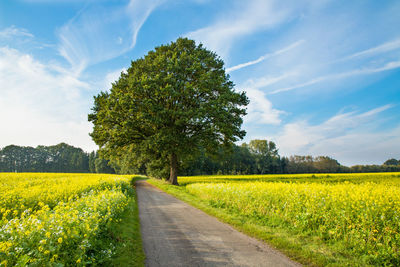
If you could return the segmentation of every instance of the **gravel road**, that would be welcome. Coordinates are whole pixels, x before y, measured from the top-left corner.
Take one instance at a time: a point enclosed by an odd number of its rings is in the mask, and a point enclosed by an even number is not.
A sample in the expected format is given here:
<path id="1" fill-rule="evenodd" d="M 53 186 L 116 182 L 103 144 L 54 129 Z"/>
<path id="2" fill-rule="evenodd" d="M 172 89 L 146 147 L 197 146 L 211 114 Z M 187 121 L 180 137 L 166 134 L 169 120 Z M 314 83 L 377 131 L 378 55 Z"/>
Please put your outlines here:
<path id="1" fill-rule="evenodd" d="M 264 243 L 249 237 L 237 231 L 230 226 L 225 224 L 197 209 L 165 193 L 144 181 L 138 181 L 136 185 L 137 190 L 141 230 L 146 259 L 146 266 L 166 266 L 171 267 L 186 266 L 190 267 L 195 266 L 300 266 L 283 255 Z"/>

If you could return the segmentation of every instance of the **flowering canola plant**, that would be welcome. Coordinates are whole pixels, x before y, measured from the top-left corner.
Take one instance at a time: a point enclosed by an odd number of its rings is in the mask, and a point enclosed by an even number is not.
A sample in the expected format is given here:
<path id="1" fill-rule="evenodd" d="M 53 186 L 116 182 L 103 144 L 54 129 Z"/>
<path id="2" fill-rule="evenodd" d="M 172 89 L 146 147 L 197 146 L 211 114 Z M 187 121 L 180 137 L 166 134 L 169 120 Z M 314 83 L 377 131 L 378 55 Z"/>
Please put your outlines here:
<path id="1" fill-rule="evenodd" d="M 347 250 L 363 256 L 369 264 L 390 265 L 400 265 L 400 186 L 398 172 L 393 178 L 388 174 L 386 179 L 378 179 L 373 183 L 371 178 L 364 182 L 360 182 L 359 177 L 355 178 L 356 182 L 347 181 L 334 183 L 325 181 L 312 182 L 312 178 L 305 182 L 288 181 L 282 182 L 277 179 L 273 182 L 253 181 L 229 181 L 229 178 L 221 182 L 206 181 L 206 177 L 199 183 L 200 178 L 196 178 L 186 186 L 186 190 L 190 193 L 209 202 L 212 206 L 226 209 L 247 216 L 257 218 L 267 224 L 279 222 L 288 229 L 318 236 L 327 243 L 334 242 L 340 242 Z"/>
<path id="2" fill-rule="evenodd" d="M 111 223 L 117 221 L 131 199 L 132 191 L 131 182 L 132 176 L 88 174 L 53 174 L 33 173 L 31 174 L 0 174 L 0 182 L 2 186 L 0 190 L 0 209 L 1 213 L 0 230 L 0 266 L 6 266 L 34 264 L 39 266 L 51 263 L 67 265 L 77 265 L 94 264 L 112 256 L 113 252 L 112 244 L 106 248 L 99 247 L 98 237 L 107 232 Z"/>

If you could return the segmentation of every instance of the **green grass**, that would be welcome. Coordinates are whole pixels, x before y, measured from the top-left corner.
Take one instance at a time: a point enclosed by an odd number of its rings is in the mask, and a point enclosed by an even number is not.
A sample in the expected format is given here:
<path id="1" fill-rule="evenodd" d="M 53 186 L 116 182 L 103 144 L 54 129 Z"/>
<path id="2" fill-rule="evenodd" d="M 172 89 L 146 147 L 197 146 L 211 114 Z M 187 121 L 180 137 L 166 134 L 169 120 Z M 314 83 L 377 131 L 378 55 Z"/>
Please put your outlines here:
<path id="1" fill-rule="evenodd" d="M 310 231 L 301 231 L 294 229 L 278 219 L 267 219 L 251 215 L 245 215 L 237 210 L 227 208 L 219 203 L 201 199 L 194 195 L 190 194 L 186 188 L 186 185 L 197 183 L 246 182 L 262 181 L 275 182 L 311 182 L 336 183 L 345 181 L 355 183 L 361 183 L 366 181 L 378 183 L 392 181 L 394 186 L 399 186 L 400 173 L 381 173 L 379 174 L 321 174 L 293 175 L 291 179 L 289 175 L 238 176 L 215 176 L 179 177 L 178 182 L 182 185 L 178 186 L 173 186 L 160 180 L 150 179 L 147 181 L 166 192 L 176 197 L 233 226 L 240 231 L 264 241 L 281 251 L 294 260 L 305 265 L 316 266 L 362 266 L 367 265 L 365 261 L 353 252 L 346 249 L 346 245 L 341 241 L 325 240 L 321 237 Z"/>
<path id="2" fill-rule="evenodd" d="M 144 267 L 145 255 L 143 250 L 140 229 L 139 213 L 138 209 L 136 192 L 135 191 L 128 205 L 126 210 L 122 216 L 121 221 L 112 225 L 110 233 L 113 241 L 116 247 L 116 252 L 111 262 L 106 265 L 113 266 L 123 266 Z M 132 186 L 134 186 L 134 182 L 137 180 L 143 179 L 143 177 L 137 177 L 132 180 Z"/>

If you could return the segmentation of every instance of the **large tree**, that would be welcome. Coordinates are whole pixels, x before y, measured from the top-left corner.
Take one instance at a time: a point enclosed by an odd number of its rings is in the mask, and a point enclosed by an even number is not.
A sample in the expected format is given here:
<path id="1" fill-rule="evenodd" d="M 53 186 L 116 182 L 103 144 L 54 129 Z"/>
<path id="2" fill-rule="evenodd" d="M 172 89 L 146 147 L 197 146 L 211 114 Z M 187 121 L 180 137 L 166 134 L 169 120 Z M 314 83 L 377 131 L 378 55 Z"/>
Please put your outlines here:
<path id="1" fill-rule="evenodd" d="M 230 145 L 244 137 L 245 131 L 241 130 L 242 118 L 246 113 L 245 107 L 248 103 L 248 99 L 244 93 L 235 92 L 233 83 L 229 80 L 229 76 L 225 73 L 223 61 L 214 53 L 186 38 L 179 38 L 175 42 L 157 47 L 142 58 L 131 62 L 130 68 L 121 74 L 120 78 L 113 84 L 110 92 L 103 92 L 95 97 L 93 111 L 87 118 L 95 125 L 91 134 L 94 141 L 99 145 L 101 153 L 110 160 L 122 157 L 124 152 L 134 150 L 139 151 L 146 159 L 153 158 L 156 165 L 163 164 L 169 166 L 169 183 L 177 184 L 178 165 L 180 161 L 202 149 L 209 151 L 215 150 L 222 145 Z"/>

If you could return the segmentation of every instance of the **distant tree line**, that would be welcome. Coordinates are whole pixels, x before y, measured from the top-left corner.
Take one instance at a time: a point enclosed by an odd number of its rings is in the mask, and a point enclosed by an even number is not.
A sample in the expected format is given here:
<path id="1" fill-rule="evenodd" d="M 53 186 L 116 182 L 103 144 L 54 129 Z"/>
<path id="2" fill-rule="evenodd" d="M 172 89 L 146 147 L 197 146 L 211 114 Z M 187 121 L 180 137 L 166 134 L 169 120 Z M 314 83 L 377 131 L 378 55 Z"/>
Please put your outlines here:
<path id="1" fill-rule="evenodd" d="M 204 153 L 182 168 L 182 175 L 222 174 L 285 174 L 308 173 L 347 173 L 370 172 L 400 172 L 400 160 L 391 159 L 387 161 L 382 165 L 357 165 L 349 167 L 342 165 L 336 160 L 327 156 L 302 156 L 296 155 L 288 157 L 282 157 L 278 154 L 278 150 L 274 142 L 264 140 L 253 140 L 248 144 L 245 143 L 240 146 L 236 146 L 230 151 L 221 151 L 219 156 L 208 156 Z"/>
<path id="2" fill-rule="evenodd" d="M 399 172 L 400 170 L 400 160 L 397 160 L 392 158 L 384 162 L 383 165 L 355 165 L 351 167 L 350 168 L 352 172 Z"/>
<path id="3" fill-rule="evenodd" d="M 205 149 L 200 149 L 201 153 L 197 156 L 180 161 L 180 170 L 179 175 L 242 174 L 275 174 L 316 173 L 340 173 L 363 172 L 400 172 L 400 160 L 392 159 L 387 160 L 381 165 L 357 165 L 350 167 L 341 165 L 338 161 L 327 156 L 320 156 L 316 157 L 295 155 L 288 157 L 281 157 L 278 152 L 278 148 L 274 142 L 265 140 L 253 140 L 240 146 L 236 145 L 229 148 L 222 148 L 213 154 L 208 154 Z M 12 145 L 7 146 L 0 150 L 0 172 L 72 172 L 97 173 L 144 174 L 156 177 L 166 176 L 169 172 L 162 163 L 145 156 L 138 151 L 128 150 L 124 151 L 124 156 L 110 161 L 104 159 L 95 151 L 88 153 L 79 148 L 63 143 L 52 146 L 37 146 L 37 148 Z"/>
<path id="4" fill-rule="evenodd" d="M 60 144 L 52 146 L 39 146 L 35 147 L 10 145 L 0 149 L 0 172 L 64 172 L 68 173 L 72 172 L 79 173 L 115 173 L 114 169 L 108 165 L 108 161 L 100 158 L 96 152 L 86 153 L 81 149 L 61 142 Z"/>
<path id="5" fill-rule="evenodd" d="M 340 173 L 363 172 L 400 172 L 400 162 L 393 159 L 388 160 L 382 165 L 358 165 L 350 167 L 341 165 L 338 161 L 327 156 L 316 156 L 318 157 L 296 155 L 288 157 L 281 157 L 278 152 L 278 148 L 274 142 L 265 140 L 253 140 L 248 143 L 244 143 L 240 146 L 236 145 L 228 149 L 221 148 L 216 154 L 208 154 L 205 149 L 200 149 L 200 154 L 195 157 L 189 157 L 180 162 L 180 170 L 179 175 L 200 175 L 223 174 L 284 174 L 307 173 Z M 129 150 L 124 151 L 124 156 L 109 162 L 115 169 L 117 173 L 141 173 L 156 177 L 167 177 L 169 169 L 163 168 L 162 162 L 158 162 L 145 157 L 139 151 Z"/>

